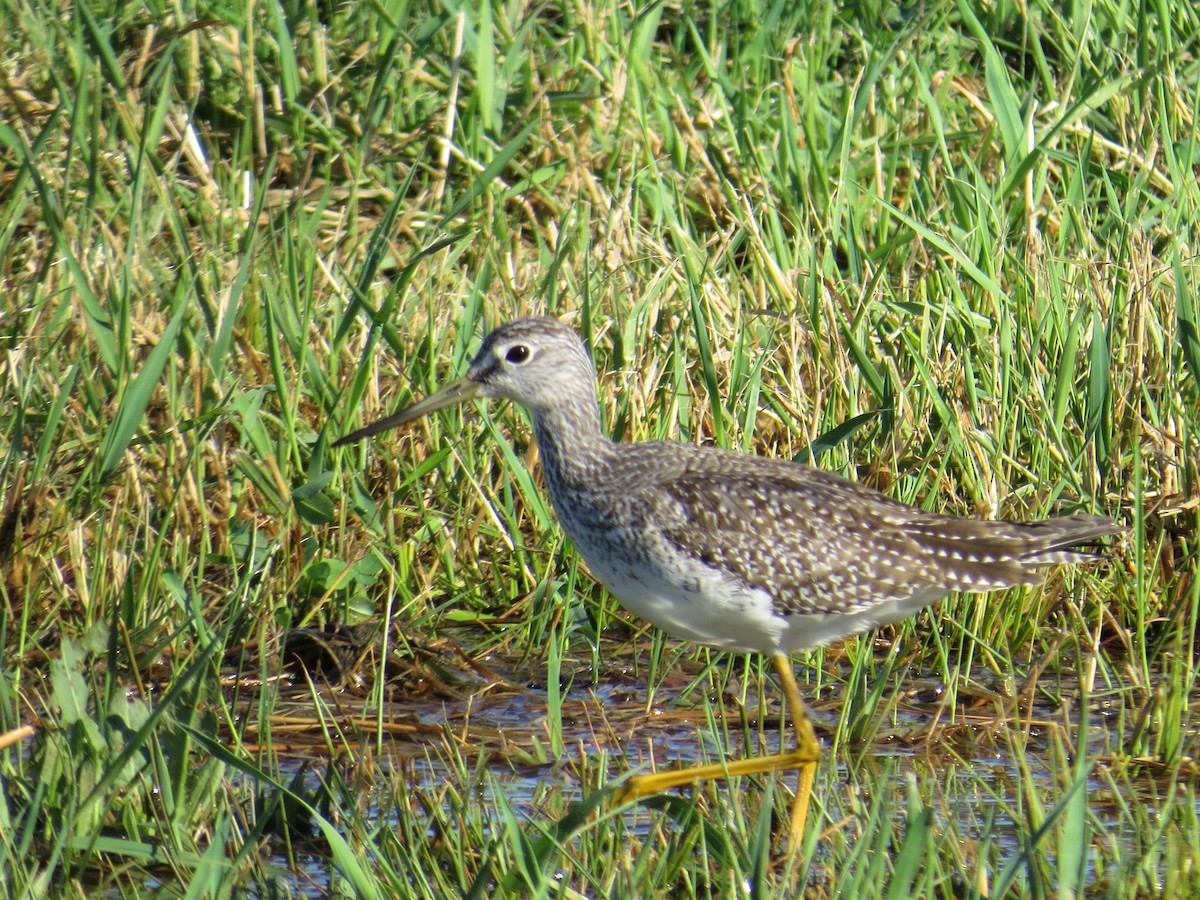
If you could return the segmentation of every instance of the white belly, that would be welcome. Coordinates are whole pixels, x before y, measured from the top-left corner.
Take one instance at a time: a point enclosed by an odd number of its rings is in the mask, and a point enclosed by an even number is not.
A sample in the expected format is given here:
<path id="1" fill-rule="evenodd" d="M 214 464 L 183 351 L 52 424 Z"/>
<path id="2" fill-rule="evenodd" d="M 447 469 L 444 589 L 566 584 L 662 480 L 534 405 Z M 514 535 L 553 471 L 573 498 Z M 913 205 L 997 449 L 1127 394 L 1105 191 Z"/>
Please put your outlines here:
<path id="1" fill-rule="evenodd" d="M 679 584 L 671 584 L 642 572 L 635 573 L 628 567 L 607 565 L 604 561 L 588 559 L 589 568 L 626 609 L 672 636 L 724 650 L 763 653 L 790 652 L 781 645 L 782 636 L 789 630 L 788 621 L 772 612 L 770 598 L 762 591 L 727 591 L 710 580 L 706 585 L 700 578 L 681 578 Z"/>
<path id="2" fill-rule="evenodd" d="M 771 599 L 764 591 L 734 585 L 707 572 L 682 574 L 669 582 L 642 570 L 635 573 L 631 567 L 585 556 L 592 572 L 628 610 L 674 637 L 727 651 L 769 654 L 788 654 L 821 646 L 850 635 L 911 616 L 946 592 L 939 589 L 853 613 L 780 616 L 773 611 Z"/>

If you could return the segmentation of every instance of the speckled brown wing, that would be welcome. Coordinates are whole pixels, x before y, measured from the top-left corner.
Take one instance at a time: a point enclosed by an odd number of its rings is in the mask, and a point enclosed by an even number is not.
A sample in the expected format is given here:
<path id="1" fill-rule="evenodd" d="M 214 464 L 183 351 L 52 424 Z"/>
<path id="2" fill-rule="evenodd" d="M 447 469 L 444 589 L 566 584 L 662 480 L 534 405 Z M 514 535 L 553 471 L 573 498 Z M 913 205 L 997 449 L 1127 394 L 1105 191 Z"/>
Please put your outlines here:
<path id="1" fill-rule="evenodd" d="M 817 469 L 768 459 L 739 458 L 737 470 L 723 466 L 724 453 L 707 458 L 702 469 L 688 471 L 660 484 L 653 494 L 654 516 L 663 538 L 688 555 L 772 597 L 776 613 L 785 616 L 858 612 L 893 602 L 957 591 L 983 591 L 1041 582 L 1049 565 L 1083 560 L 1095 554 L 1072 549 L 1121 530 L 1109 520 L 1083 515 L 1030 523 L 965 519 L 925 512 L 898 502 L 865 487 Z"/>
<path id="2" fill-rule="evenodd" d="M 788 616 L 855 612 L 890 601 L 905 600 L 935 585 L 920 546 L 902 527 L 908 508 L 872 491 L 814 469 L 770 460 L 758 460 L 750 467 L 689 472 L 662 484 L 652 496 L 660 534 L 680 551 L 771 597 L 777 614 Z"/>

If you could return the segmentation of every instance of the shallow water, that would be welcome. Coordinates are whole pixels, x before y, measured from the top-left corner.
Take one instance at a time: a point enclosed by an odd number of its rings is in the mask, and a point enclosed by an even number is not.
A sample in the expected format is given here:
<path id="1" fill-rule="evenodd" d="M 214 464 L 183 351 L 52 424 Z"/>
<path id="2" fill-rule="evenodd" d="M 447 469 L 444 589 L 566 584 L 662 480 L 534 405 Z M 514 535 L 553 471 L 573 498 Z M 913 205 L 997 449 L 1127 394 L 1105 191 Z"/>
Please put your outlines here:
<path id="1" fill-rule="evenodd" d="M 767 752 L 779 748 L 779 703 L 768 694 L 761 726 L 756 696 L 731 680 L 721 697 L 692 695 L 684 705 L 673 698 L 691 683 L 693 673 L 671 673 L 651 701 L 644 676 L 614 669 L 597 685 L 573 684 L 563 695 L 561 723 L 551 722 L 544 688 L 517 686 L 517 677 L 493 683 L 480 679 L 454 695 L 390 702 L 385 709 L 390 734 L 370 757 L 379 777 L 398 774 L 427 796 L 435 796 L 439 786 L 464 780 L 447 751 L 451 739 L 469 770 L 484 753 L 488 777 L 479 787 L 478 803 L 495 808 L 499 792 L 519 815 L 532 819 L 544 814 L 541 802 L 549 785 L 556 785 L 569 800 L 583 797 L 578 762 L 582 754 L 608 753 L 611 778 L 639 766 L 712 762 L 726 749 L 731 759 L 742 755 L 747 734 L 755 751 L 764 740 Z M 906 676 L 899 681 L 898 707 L 869 715 L 871 740 L 856 742 L 847 736 L 844 690 L 814 691 L 813 719 L 826 756 L 818 775 L 813 811 L 825 807 L 831 821 L 853 811 L 857 784 L 877 785 L 880 769 L 901 795 L 908 779 L 917 779 L 941 829 L 964 841 L 989 841 L 1004 857 L 1017 854 L 1030 824 L 1011 822 L 1016 794 L 1031 783 L 1044 791 L 1048 805 L 1061 798 L 1066 754 L 1082 729 L 1069 697 L 1055 706 L 1023 705 L 1019 716 L 997 716 L 1000 706 L 987 688 L 958 692 L 955 706 L 948 706 L 945 687 L 938 679 Z M 1087 782 L 1089 816 L 1119 840 L 1134 843 L 1108 781 L 1099 768 Z M 300 858 L 288 886 L 301 895 L 324 896 L 330 885 L 329 861 L 316 854 Z M 1101 760 L 1121 745 L 1095 702 L 1085 731 L 1088 757 Z M 282 757 L 280 777 L 286 784 L 324 750 L 298 742 Z M 636 803 L 627 813 L 629 829 L 644 837 L 655 824 L 654 816 Z M 548 748 L 560 728 L 565 759 L 556 762 Z M 320 764 L 304 776 L 307 789 L 318 787 Z M 995 677 L 983 671 L 966 684 L 988 685 Z M 705 705 L 724 711 L 720 721 L 710 722 Z M 374 709 L 361 700 L 363 720 L 374 720 Z M 289 868 L 283 856 L 271 859 L 278 871 Z M 355 703 L 344 695 L 337 704 L 344 711 Z M 369 813 L 386 818 L 390 814 L 377 808 Z"/>

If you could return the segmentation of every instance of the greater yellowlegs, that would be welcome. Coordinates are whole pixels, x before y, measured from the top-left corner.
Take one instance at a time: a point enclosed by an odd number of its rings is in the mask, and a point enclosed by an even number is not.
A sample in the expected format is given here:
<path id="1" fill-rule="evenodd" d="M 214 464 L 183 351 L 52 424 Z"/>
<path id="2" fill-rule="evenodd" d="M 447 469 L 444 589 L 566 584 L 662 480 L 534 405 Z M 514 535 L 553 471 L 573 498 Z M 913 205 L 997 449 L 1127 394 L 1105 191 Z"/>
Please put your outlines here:
<path id="1" fill-rule="evenodd" d="M 1050 566 L 1093 558 L 1097 540 L 1122 530 L 1107 518 L 1081 514 L 1029 523 L 958 518 L 919 510 L 831 473 L 795 463 L 672 442 L 613 443 L 602 431 L 593 370 L 585 345 L 571 328 L 554 319 L 540 317 L 515 320 L 488 334 L 465 376 L 425 399 L 336 441 L 334 447 L 356 441 L 476 396 L 513 400 L 530 411 L 548 490 L 560 522 L 593 573 L 628 609 L 673 636 L 724 650 L 771 655 L 786 693 L 797 735 L 797 749 L 789 753 L 630 778 L 623 793 L 626 799 L 705 779 L 791 767 L 801 770 L 789 828 L 794 844 L 802 835 L 819 747 L 793 672 L 789 654 L 904 618 L 953 591 L 979 592 L 1039 583 Z"/>

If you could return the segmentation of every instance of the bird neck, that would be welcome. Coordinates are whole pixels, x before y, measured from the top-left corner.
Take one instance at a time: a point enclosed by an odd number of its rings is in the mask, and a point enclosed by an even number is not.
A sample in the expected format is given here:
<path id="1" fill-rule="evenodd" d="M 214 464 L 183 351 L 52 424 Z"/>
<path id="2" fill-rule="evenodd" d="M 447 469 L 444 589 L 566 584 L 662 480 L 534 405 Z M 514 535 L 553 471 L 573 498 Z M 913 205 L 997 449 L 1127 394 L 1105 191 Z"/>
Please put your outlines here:
<path id="1" fill-rule="evenodd" d="M 533 425 L 547 482 L 552 492 L 557 488 L 594 482 L 598 467 L 602 467 L 610 460 L 615 445 L 607 438 L 602 430 L 598 406 L 593 398 L 580 398 L 574 403 L 560 404 L 533 412 Z"/>

